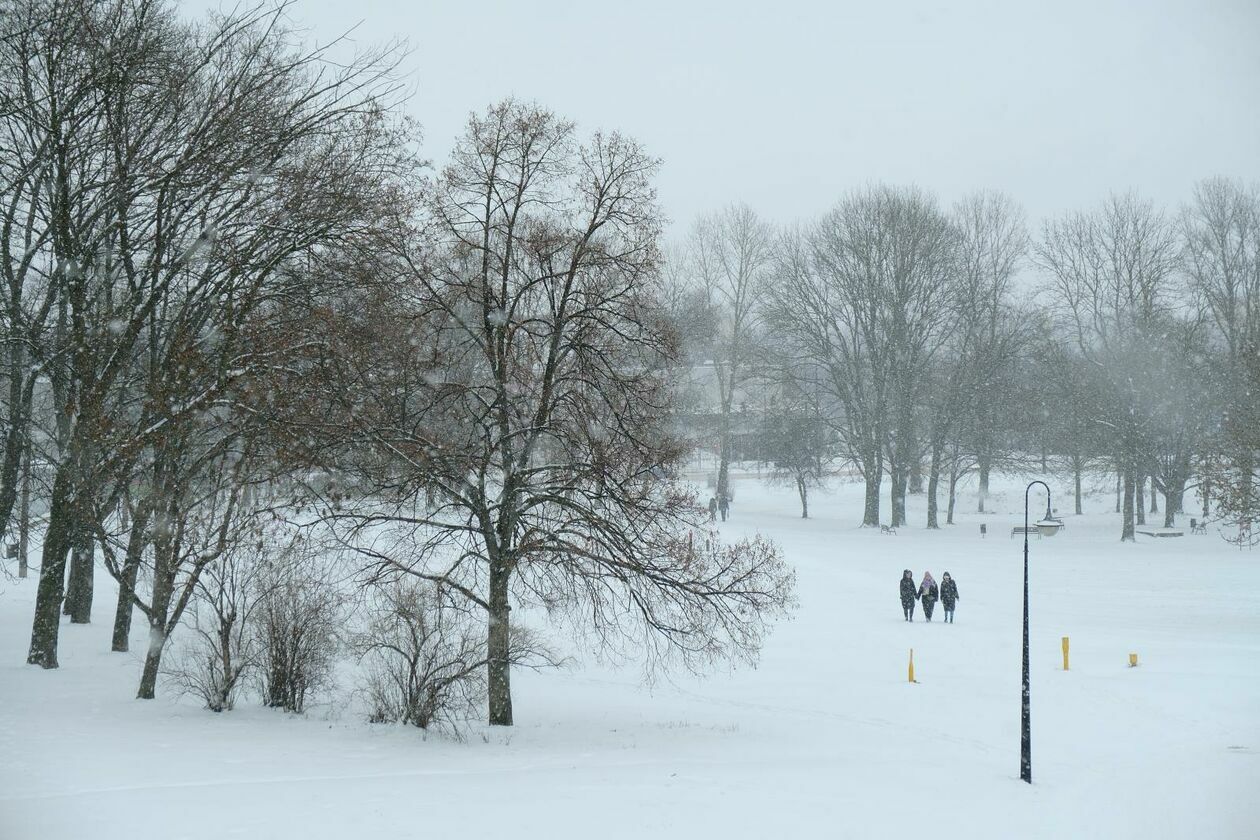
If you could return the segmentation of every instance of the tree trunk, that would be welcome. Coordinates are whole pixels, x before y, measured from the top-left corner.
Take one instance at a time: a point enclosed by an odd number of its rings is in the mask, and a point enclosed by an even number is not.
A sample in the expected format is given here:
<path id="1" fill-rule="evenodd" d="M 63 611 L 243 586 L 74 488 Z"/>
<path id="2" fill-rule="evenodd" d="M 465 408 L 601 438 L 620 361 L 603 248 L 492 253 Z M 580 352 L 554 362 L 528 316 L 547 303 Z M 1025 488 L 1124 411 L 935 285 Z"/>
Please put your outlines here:
<path id="1" fill-rule="evenodd" d="M 239 678 L 232 654 L 232 639 L 234 618 L 220 614 L 217 641 L 221 677 L 213 695 L 208 702 L 208 707 L 215 712 L 229 711 L 232 706 L 231 699 L 232 687 Z"/>
<path id="2" fill-rule="evenodd" d="M 1150 483 L 1150 504 L 1149 513 L 1159 513 L 1158 502 L 1158 493 L 1157 493 L 1155 477 L 1152 475 Z"/>
<path id="3" fill-rule="evenodd" d="M 956 488 L 959 477 L 956 462 L 951 467 L 949 479 L 949 484 L 947 508 L 947 524 L 953 525 L 956 506 Z"/>
<path id="4" fill-rule="evenodd" d="M 978 459 L 979 480 L 978 501 L 977 513 L 985 513 L 985 504 L 989 491 L 989 485 L 991 462 L 990 457 L 986 454 L 981 454 Z"/>
<path id="5" fill-rule="evenodd" d="M 1132 472 L 1126 469 L 1123 482 L 1124 489 L 1123 494 L 1122 529 L 1122 541 L 1135 541 L 1134 511 L 1135 491 L 1135 481 Z"/>
<path id="6" fill-rule="evenodd" d="M 942 447 L 939 443 L 934 442 L 932 447 L 927 490 L 927 521 L 926 528 L 931 529 L 939 529 L 937 496 L 941 463 Z"/>
<path id="7" fill-rule="evenodd" d="M 1204 477 L 1201 484 L 1202 510 L 1202 517 L 1205 521 L 1209 518 L 1210 508 L 1211 483 L 1209 479 Z"/>
<path id="8" fill-rule="evenodd" d="M 149 514 L 147 503 L 142 505 L 135 515 L 129 537 L 125 560 L 121 572 L 111 648 L 114 652 L 127 652 L 129 648 L 129 636 L 134 606 L 133 594 L 146 543 L 146 531 Z"/>
<path id="9" fill-rule="evenodd" d="M 1074 486 L 1075 515 L 1082 515 L 1083 511 L 1082 500 L 1082 463 L 1083 459 L 1079 456 L 1073 456 Z"/>
<path id="10" fill-rule="evenodd" d="M 74 539 L 70 538 L 70 550 L 67 567 L 66 584 L 62 600 L 62 614 L 66 616 L 70 615 L 72 607 L 78 596 L 75 588 L 81 581 L 81 575 L 73 575 L 76 556 Z"/>
<path id="11" fill-rule="evenodd" d="M 908 492 L 913 495 L 923 494 L 924 490 L 922 460 L 917 454 L 911 461 Z"/>
<path id="12" fill-rule="evenodd" d="M 175 547 L 170 534 L 163 534 L 155 540 L 153 589 L 149 615 L 149 640 L 144 667 L 137 695 L 137 699 L 153 699 L 161 660 L 170 627 L 168 627 L 168 614 L 174 591 L 174 579 Z"/>
<path id="13" fill-rule="evenodd" d="M 723 496 L 728 496 L 730 451 L 731 446 L 730 437 L 730 405 L 723 405 L 722 412 L 719 445 L 719 461 L 716 492 L 720 503 Z"/>
<path id="14" fill-rule="evenodd" d="M 878 456 L 868 456 L 863 461 L 863 470 L 865 481 L 865 497 L 864 504 L 863 527 L 876 527 L 880 525 L 880 503 L 879 492 L 882 479 L 882 463 Z"/>
<path id="15" fill-rule="evenodd" d="M 26 578 L 28 574 L 28 564 L 30 517 L 31 452 L 28 442 L 23 461 L 18 529 L 19 534 L 18 543 L 19 578 Z"/>
<path id="16" fill-rule="evenodd" d="M 21 482 L 23 460 L 30 447 L 28 430 L 30 425 L 28 403 L 29 396 L 23 386 L 23 378 L 26 374 L 25 370 L 18 371 L 15 365 L 10 367 L 10 412 L 8 427 L 5 433 L 3 451 L 0 457 L 0 522 L 8 523 L 19 494 L 19 486 Z M 21 345 L 22 341 L 13 341 L 13 345 Z M 20 350 L 14 351 L 22 355 Z"/>
<path id="17" fill-rule="evenodd" d="M 489 586 L 488 637 L 487 660 L 489 724 L 497 726 L 513 726 L 513 714 L 510 681 L 510 618 L 509 585 L 510 571 L 500 562 L 491 563 Z"/>
<path id="18" fill-rule="evenodd" d="M 63 464 L 57 468 L 50 504 L 49 523 L 45 536 L 41 557 L 40 577 L 34 613 L 31 642 L 27 662 L 46 668 L 58 668 L 57 654 L 61 609 L 65 583 L 66 557 L 71 547 L 73 530 L 76 519 L 73 513 L 74 502 L 68 465 Z"/>
<path id="19" fill-rule="evenodd" d="M 802 518 L 808 518 L 808 487 L 807 482 L 804 476 L 797 475 L 797 485 L 802 507 Z"/>
<path id="20" fill-rule="evenodd" d="M 151 620 L 149 643 L 136 699 L 154 699 L 155 695 L 156 683 L 166 639 L 165 631 L 159 624 Z"/>
<path id="21" fill-rule="evenodd" d="M 1145 483 L 1146 477 L 1140 474 L 1133 480 L 1134 488 L 1134 512 L 1137 525 L 1145 525 L 1145 500 L 1144 495 Z"/>
<path id="22" fill-rule="evenodd" d="M 893 462 L 890 466 L 890 477 L 891 527 L 900 527 L 905 525 L 905 498 L 907 479 L 907 474 L 904 466 Z"/>
<path id="23" fill-rule="evenodd" d="M 1118 466 L 1116 476 L 1116 491 L 1115 512 L 1119 514 L 1122 510 L 1123 482 L 1121 469 Z"/>
<path id="24" fill-rule="evenodd" d="M 81 519 L 75 530 L 75 536 L 70 564 L 69 589 L 70 594 L 67 598 L 67 610 L 72 624 L 90 624 L 94 590 L 95 548 L 92 533 Z"/>
<path id="25" fill-rule="evenodd" d="M 1184 490 L 1188 479 L 1186 472 L 1172 477 L 1165 485 L 1165 527 L 1175 527 L 1175 516 L 1184 512 L 1183 503 Z"/>
<path id="26" fill-rule="evenodd" d="M 1238 502 L 1236 508 L 1242 523 L 1250 523 L 1254 516 L 1252 493 L 1254 468 L 1254 459 L 1250 444 L 1244 443 L 1237 458 L 1237 466 L 1239 486 Z"/>

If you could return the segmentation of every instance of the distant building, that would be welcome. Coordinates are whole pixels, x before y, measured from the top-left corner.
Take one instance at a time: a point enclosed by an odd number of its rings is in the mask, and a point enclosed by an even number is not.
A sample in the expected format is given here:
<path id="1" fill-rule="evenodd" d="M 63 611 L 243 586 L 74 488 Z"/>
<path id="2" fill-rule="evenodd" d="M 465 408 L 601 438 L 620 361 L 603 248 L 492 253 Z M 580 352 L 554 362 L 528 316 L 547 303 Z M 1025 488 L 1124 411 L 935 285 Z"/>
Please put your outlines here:
<path id="1" fill-rule="evenodd" d="M 716 458 L 720 446 L 721 398 L 717 367 L 712 361 L 707 360 L 684 368 L 677 385 L 677 420 L 679 433 L 689 439 L 704 453 Z M 763 431 L 767 418 L 775 413 L 780 403 L 778 387 L 770 381 L 759 378 L 750 378 L 738 384 L 732 397 L 730 430 L 733 461 L 766 460 L 762 445 Z"/>

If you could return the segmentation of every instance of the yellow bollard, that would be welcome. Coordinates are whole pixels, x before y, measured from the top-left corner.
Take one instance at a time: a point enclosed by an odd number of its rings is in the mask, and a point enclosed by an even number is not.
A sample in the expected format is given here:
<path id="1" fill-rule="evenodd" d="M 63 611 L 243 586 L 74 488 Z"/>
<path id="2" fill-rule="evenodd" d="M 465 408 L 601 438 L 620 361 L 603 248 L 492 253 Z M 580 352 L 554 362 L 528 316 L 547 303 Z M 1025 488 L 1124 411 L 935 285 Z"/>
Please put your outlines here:
<path id="1" fill-rule="evenodd" d="M 1063 668 L 1064 672 L 1069 670 L 1069 637 L 1062 637 L 1062 642 Z"/>
<path id="2" fill-rule="evenodd" d="M 1138 655 L 1135 653 L 1129 653 L 1129 667 L 1136 667 L 1138 664 Z"/>
<path id="3" fill-rule="evenodd" d="M 908 680 L 911 684 L 917 682 L 914 675 L 913 650 L 911 647 L 910 651 L 908 671 Z"/>

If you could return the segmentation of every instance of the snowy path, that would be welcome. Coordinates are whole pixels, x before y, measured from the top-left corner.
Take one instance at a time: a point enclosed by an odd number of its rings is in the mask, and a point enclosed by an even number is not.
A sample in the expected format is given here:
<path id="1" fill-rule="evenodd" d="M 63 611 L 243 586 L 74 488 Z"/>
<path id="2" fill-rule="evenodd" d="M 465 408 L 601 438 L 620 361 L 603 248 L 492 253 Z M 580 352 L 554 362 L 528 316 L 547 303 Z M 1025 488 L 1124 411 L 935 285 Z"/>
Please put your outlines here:
<path id="1" fill-rule="evenodd" d="M 741 481 L 729 533 L 758 530 L 780 541 L 799 574 L 801 610 L 771 636 L 760 666 L 699 681 L 683 675 L 645 688 L 636 670 L 598 667 L 515 676 L 517 728 L 473 731 L 464 744 L 403 729 L 375 727 L 323 707 L 300 719 L 247 705 L 228 715 L 211 715 L 189 700 L 133 701 L 138 658 L 107 653 L 110 588 L 99 577 L 96 625 L 63 628 L 62 669 L 48 673 L 22 665 L 35 582 L 0 584 L 0 839 L 223 838 L 481 837 L 503 830 L 513 838 L 888 837 L 916 833 L 937 837 L 1254 838 L 1251 798 L 1260 786 L 1260 556 L 1203 536 L 1119 545 L 1105 494 L 1058 537 L 1032 542 L 1033 787 L 1019 783 L 1020 541 L 1007 538 L 1018 499 L 1013 483 L 991 516 L 962 515 L 958 526 L 935 534 L 922 531 L 922 498 L 911 499 L 911 525 L 892 538 L 852 527 L 861 491 L 851 484 L 810 504 L 818 518 L 802 522 L 790 492 L 766 491 L 750 479 Z M 962 595 L 955 625 L 902 622 L 895 592 L 901 568 L 955 575 Z M 1072 671 L 1061 671 L 1060 636 L 1071 636 Z M 915 648 L 917 686 L 905 682 L 908 648 Z M 990 538 L 978 538 L 979 521 L 989 521 Z M 1126 667 L 1130 651 L 1140 654 L 1140 668 Z"/>

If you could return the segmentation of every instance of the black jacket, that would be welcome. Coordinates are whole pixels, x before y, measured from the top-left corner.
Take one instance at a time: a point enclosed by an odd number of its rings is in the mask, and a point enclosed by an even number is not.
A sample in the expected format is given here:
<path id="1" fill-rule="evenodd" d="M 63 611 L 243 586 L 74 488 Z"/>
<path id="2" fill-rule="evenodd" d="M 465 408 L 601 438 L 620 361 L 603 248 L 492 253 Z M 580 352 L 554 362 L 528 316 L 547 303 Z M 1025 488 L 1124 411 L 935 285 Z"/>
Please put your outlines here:
<path id="1" fill-rule="evenodd" d="M 908 608 L 917 598 L 917 587 L 913 580 L 903 577 L 901 580 L 900 591 L 900 595 L 903 608 Z"/>
<path id="2" fill-rule="evenodd" d="M 941 600 L 946 608 L 952 610 L 955 603 L 959 598 L 956 582 L 952 578 L 943 582 L 940 590 Z"/>
<path id="3" fill-rule="evenodd" d="M 929 585 L 928 592 L 921 593 L 921 599 L 922 601 L 935 603 L 938 599 L 939 590 L 936 584 Z"/>

